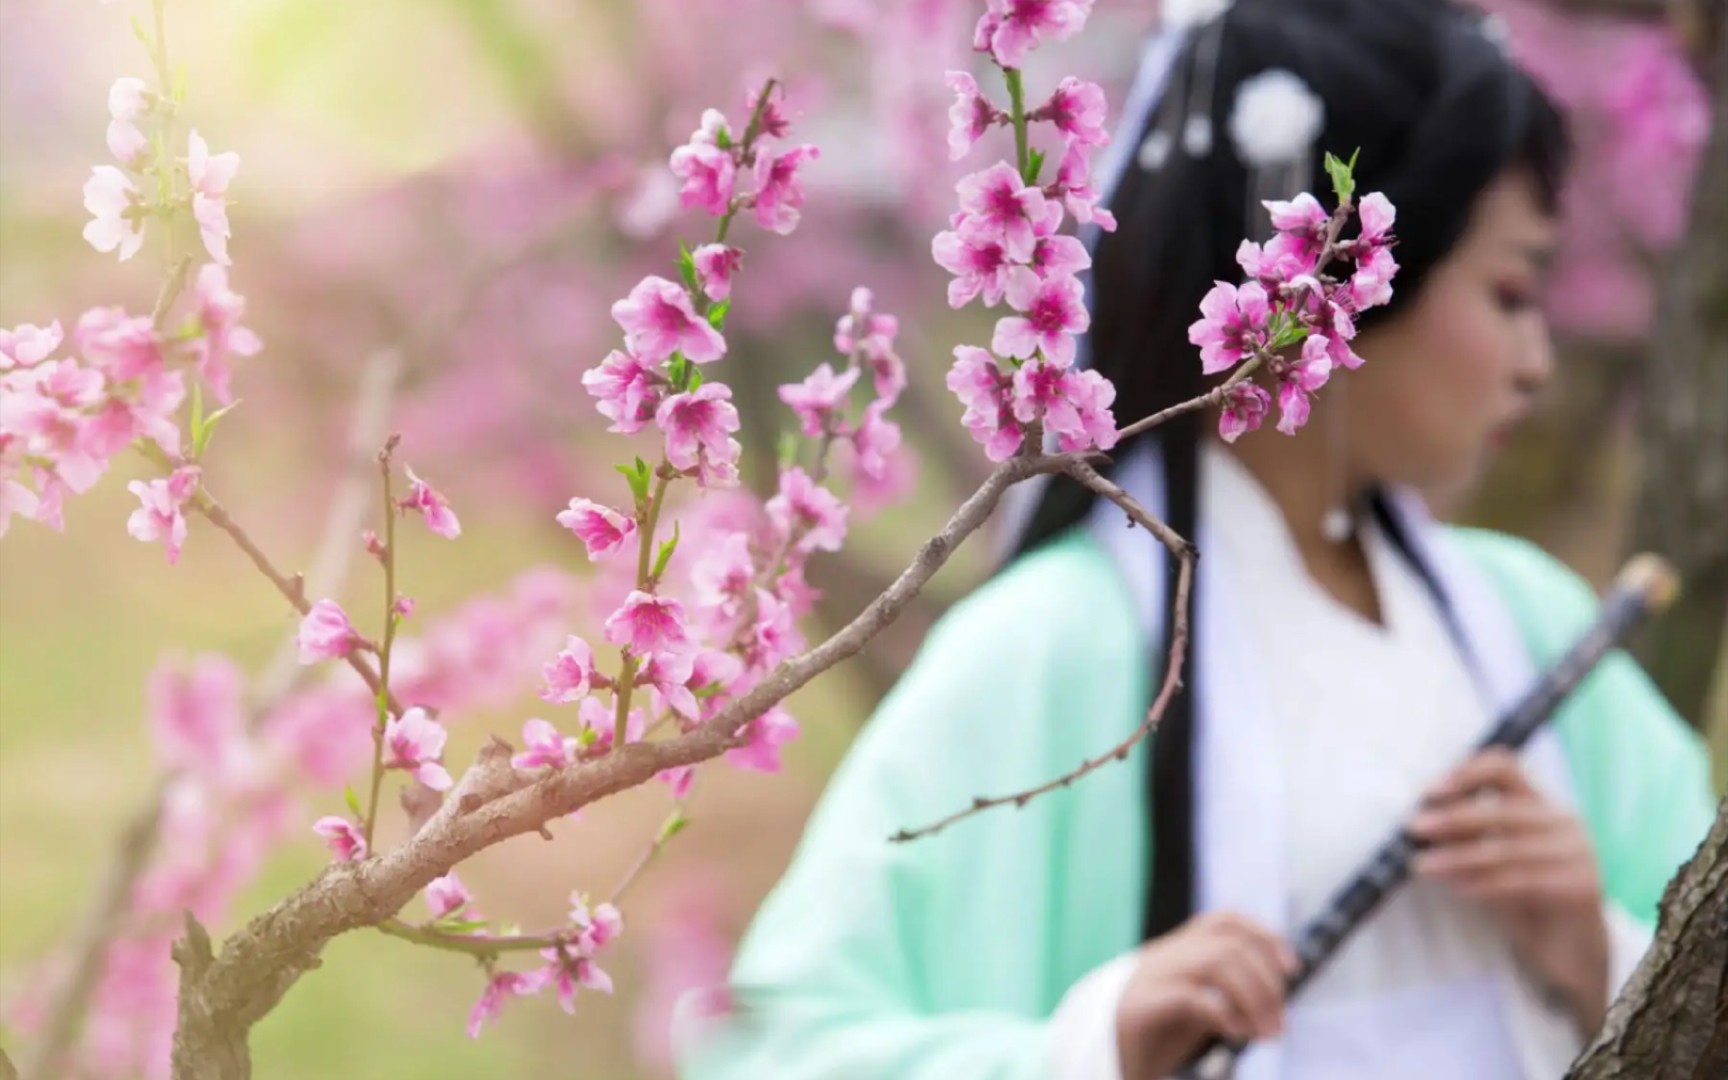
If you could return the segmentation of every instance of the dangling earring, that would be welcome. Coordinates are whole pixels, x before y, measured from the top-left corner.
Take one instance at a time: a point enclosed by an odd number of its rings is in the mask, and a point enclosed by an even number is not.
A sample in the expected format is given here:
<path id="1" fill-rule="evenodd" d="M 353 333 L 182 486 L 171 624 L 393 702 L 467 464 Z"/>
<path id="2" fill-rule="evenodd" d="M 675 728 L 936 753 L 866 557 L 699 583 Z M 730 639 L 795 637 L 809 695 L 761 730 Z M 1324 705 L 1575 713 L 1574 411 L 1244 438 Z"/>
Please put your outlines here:
<path id="1" fill-rule="evenodd" d="M 1332 544 L 1342 544 L 1353 536 L 1355 529 L 1355 519 L 1348 490 L 1348 472 L 1346 463 L 1347 435 L 1344 407 L 1344 379 L 1338 379 L 1328 388 L 1328 408 L 1333 414 L 1328 424 L 1330 480 L 1334 502 L 1321 516 L 1321 532 L 1324 539 Z"/>

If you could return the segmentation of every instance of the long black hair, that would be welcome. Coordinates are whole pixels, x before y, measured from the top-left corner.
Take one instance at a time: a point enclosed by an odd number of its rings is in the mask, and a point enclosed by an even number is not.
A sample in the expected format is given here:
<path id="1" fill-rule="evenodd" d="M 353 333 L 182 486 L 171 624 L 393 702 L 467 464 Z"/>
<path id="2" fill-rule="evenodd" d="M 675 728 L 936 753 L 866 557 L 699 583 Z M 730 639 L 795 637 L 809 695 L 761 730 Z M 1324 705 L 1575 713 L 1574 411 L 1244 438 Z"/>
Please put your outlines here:
<path id="1" fill-rule="evenodd" d="M 1462 237 L 1481 192 L 1509 166 L 1528 167 L 1551 211 L 1556 207 L 1567 154 L 1562 117 L 1536 84 L 1512 62 L 1482 16 L 1448 0 L 1238 0 L 1216 25 L 1192 30 L 1171 71 L 1168 87 L 1188 85 L 1208 34 L 1219 35 L 1210 118 L 1214 132 L 1225 133 L 1238 85 L 1261 72 L 1282 68 L 1301 78 L 1324 105 L 1318 149 L 1346 157 L 1358 151 L 1358 190 L 1383 191 L 1397 208 L 1398 272 L 1393 302 L 1363 316 L 1364 328 L 1403 309 Z M 1176 148 L 1155 172 L 1130 163 L 1109 199 L 1119 227 L 1098 241 L 1091 273 L 1092 320 L 1084 354 L 1117 388 L 1114 412 L 1124 424 L 1205 391 L 1198 355 L 1186 338 L 1200 301 L 1215 280 L 1240 280 L 1234 257 L 1244 229 L 1250 172 L 1223 136 L 1207 154 L 1189 155 Z M 1152 749 L 1153 882 L 1146 921 L 1149 937 L 1172 930 L 1193 911 L 1192 699 L 1183 692 L 1163 719 Z M 1191 414 L 1148 434 L 1160 444 L 1170 524 L 1184 536 L 1194 537 L 1199 501 L 1199 453 L 1206 416 Z M 1095 496 L 1059 476 L 1047 485 L 1013 549 L 1017 556 L 1083 522 Z M 1181 130 L 1164 111 L 1194 109 L 1186 94 L 1166 92 L 1145 116 L 1126 118 L 1118 137 L 1137 147 L 1151 130 Z M 1306 189 L 1324 197 L 1331 190 L 1317 155 Z M 1204 659 L 1191 650 L 1188 684 Z M 1113 453 L 1119 462 L 1133 449 L 1125 443 Z"/>

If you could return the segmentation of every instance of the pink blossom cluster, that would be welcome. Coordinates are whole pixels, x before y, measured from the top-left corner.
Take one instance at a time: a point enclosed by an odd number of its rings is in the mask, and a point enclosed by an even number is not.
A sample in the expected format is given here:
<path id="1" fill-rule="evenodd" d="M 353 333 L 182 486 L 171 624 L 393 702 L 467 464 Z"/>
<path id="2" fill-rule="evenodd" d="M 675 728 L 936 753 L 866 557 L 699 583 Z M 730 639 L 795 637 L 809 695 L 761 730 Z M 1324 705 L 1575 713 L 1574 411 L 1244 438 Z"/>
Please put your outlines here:
<path id="1" fill-rule="evenodd" d="M 195 129 L 188 134 L 184 160 L 158 160 L 141 125 L 157 123 L 166 134 L 165 120 L 177 106 L 151 91 L 143 79 L 123 76 L 112 85 L 109 95 L 110 122 L 106 134 L 107 147 L 119 163 L 94 166 L 84 188 L 84 206 L 92 216 L 84 229 L 83 236 L 98 252 L 118 251 L 121 262 L 131 258 L 142 248 L 147 220 L 157 217 L 170 222 L 177 212 L 190 211 L 210 258 L 223 267 L 230 264 L 227 246 L 231 234 L 227 217 L 227 191 L 239 166 L 238 153 L 211 154 L 207 142 Z"/>
<path id="2" fill-rule="evenodd" d="M 1312 395 L 1324 385 L 1335 368 L 1355 369 L 1363 363 L 1350 344 L 1356 334 L 1355 320 L 1363 311 L 1389 302 L 1397 266 L 1391 250 L 1395 209 L 1382 193 L 1371 193 L 1355 205 L 1346 187 L 1336 213 L 1328 213 L 1314 196 L 1304 193 L 1289 201 L 1266 202 L 1276 234 L 1263 245 L 1244 240 L 1236 258 L 1248 279 L 1239 286 L 1219 281 L 1201 302 L 1201 318 L 1191 326 L 1188 340 L 1199 348 L 1204 373 L 1222 374 L 1255 357 L 1276 382 L 1279 410 L 1278 431 L 1293 435 L 1309 418 Z M 1264 387 L 1245 379 L 1230 385 L 1223 404 L 1219 433 L 1227 442 L 1259 427 L 1271 409 L 1271 396 Z M 1353 210 L 1360 219 L 1360 232 L 1350 240 L 1339 240 L 1341 228 Z M 1337 259 L 1351 265 L 1350 276 L 1338 279 L 1325 271 Z M 1294 359 L 1286 351 L 1300 344 Z"/>
<path id="3" fill-rule="evenodd" d="M 746 102 L 752 120 L 742 130 L 734 129 L 719 110 L 708 109 L 690 141 L 673 152 L 669 166 L 682 184 L 681 201 L 722 219 L 716 241 L 685 253 L 681 262 L 682 283 L 649 275 L 612 307 L 612 316 L 624 333 L 624 345 L 583 375 L 583 382 L 614 433 L 633 434 L 652 425 L 663 435 L 666 467 L 706 488 L 736 486 L 739 445 L 732 435 L 740 425 L 729 387 L 706 380 L 698 368 L 723 358 L 727 346 L 722 331 L 730 304 L 733 279 L 742 266 L 745 252 L 725 242 L 735 215 L 749 208 L 763 229 L 785 236 L 796 228 L 805 199 L 799 168 L 819 155 L 814 145 L 779 147 L 791 130 L 777 86 L 771 84 Z M 612 540 L 586 541 L 592 558 L 610 554 L 623 544 L 620 521 L 607 526 L 603 508 L 588 503 L 571 511 L 592 509 L 579 533 L 612 530 Z M 737 184 L 741 171 L 754 172 L 755 190 L 741 193 Z"/>
<path id="4" fill-rule="evenodd" d="M 1536 0 L 1488 0 L 1482 5 L 1505 18 L 1513 54 L 1563 109 L 1574 150 L 1567 178 L 1557 256 L 1547 290 L 1548 310 L 1557 325 L 1574 334 L 1609 340 L 1636 340 L 1647 334 L 1656 310 L 1656 277 L 1652 269 L 1683 235 L 1692 191 L 1712 124 L 1709 92 L 1676 29 L 1662 20 L 1578 15 Z"/>
<path id="5" fill-rule="evenodd" d="M 715 607 L 663 592 L 667 566 L 681 539 L 676 527 L 669 540 L 657 533 L 670 486 L 684 478 L 707 490 L 737 487 L 739 418 L 728 387 L 705 377 L 705 369 L 727 353 L 723 330 L 745 253 L 726 241 L 734 216 L 751 209 L 760 227 L 783 236 L 796 226 L 804 200 L 798 169 L 818 154 L 811 145 L 777 149 L 791 132 L 782 96 L 772 82 L 745 103 L 751 118 L 741 131 L 711 108 L 687 144 L 673 152 L 670 168 L 683 185 L 682 202 L 721 219 L 715 242 L 682 252 L 680 282 L 648 276 L 612 308 L 625 343 L 582 379 L 614 433 L 633 434 L 653 425 L 664 439 L 660 463 L 620 467 L 631 482 L 632 506 L 628 509 L 583 497 L 572 498 L 556 520 L 580 540 L 590 561 L 635 564 L 630 583 L 602 623 L 604 640 L 619 651 L 618 673 L 600 672 L 593 644 L 576 634 L 544 665 L 542 696 L 551 705 L 574 707 L 574 721 L 529 718 L 514 765 L 524 769 L 558 769 L 609 752 L 620 735 L 632 742 L 667 722 L 687 729 L 705 720 L 801 646 L 790 599 L 802 588 L 802 563 L 813 550 L 836 550 L 844 533 L 844 506 L 802 470 L 788 469 L 766 513 L 778 531 L 753 540 L 743 534 L 700 545 L 703 556 L 692 573 L 710 576 L 728 598 Z M 870 293 L 860 289 L 835 335 L 850 365 L 840 377 L 827 365 L 804 384 L 781 390 L 824 455 L 836 441 L 851 446 L 858 475 L 882 479 L 901 432 L 884 414 L 905 387 L 904 365 L 894 352 L 895 319 L 872 312 Z M 778 767 L 777 748 L 797 731 L 791 719 L 777 710 L 753 724 L 751 745 L 733 752 L 733 761 L 747 767 Z M 842 400 L 866 370 L 875 395 L 858 420 L 845 415 Z M 663 776 L 677 799 L 688 794 L 694 773 L 682 768 Z M 747 171 L 755 176 L 754 191 L 741 192 L 738 178 Z M 715 565 L 715 552 L 733 564 Z"/>
<path id="6" fill-rule="evenodd" d="M 467 1031 L 470 1037 L 477 1037 L 485 1022 L 498 1018 L 508 998 L 535 996 L 552 986 L 565 1013 L 574 1014 L 578 988 L 613 993 L 613 981 L 595 960 L 599 952 L 622 933 L 623 917 L 611 902 L 591 906 L 587 897 L 573 892 L 566 926 L 553 937 L 553 943 L 538 952 L 545 964 L 527 971 L 493 973 L 470 1014 Z"/>
<path id="7" fill-rule="evenodd" d="M 847 452 L 839 458 L 854 498 L 882 497 L 906 480 L 902 467 L 902 433 L 897 423 L 886 418 L 907 385 L 905 365 L 894 348 L 899 326 L 897 317 L 874 311 L 875 297 L 868 288 L 854 289 L 847 314 L 838 321 L 833 339 L 836 350 L 845 358 L 845 366 L 837 375 L 829 363 L 822 363 L 800 383 L 781 385 L 777 395 L 796 414 L 801 435 L 818 441 L 818 455 L 838 447 Z M 862 403 L 855 414 L 848 410 L 863 379 Z M 838 550 L 838 539 L 827 550 Z"/>
<path id="8" fill-rule="evenodd" d="M 1111 410 L 1115 388 L 1098 373 L 1074 368 L 1078 339 L 1090 322 L 1079 275 L 1092 264 L 1081 241 L 1059 231 L 1067 218 L 1113 231 L 1115 222 L 1090 179 L 1090 152 L 1107 143 L 1105 96 L 1099 86 L 1066 77 L 1043 104 L 1019 117 L 990 103 L 968 72 L 949 72 L 949 86 L 956 91 L 949 145 L 957 159 L 992 125 L 1050 124 L 1063 140 L 1053 181 L 1041 183 L 1044 157 L 1036 153 L 1018 167 L 1003 161 L 965 177 L 958 186 L 959 208 L 931 246 L 935 261 L 954 276 L 947 296 L 956 309 L 979 297 L 988 308 L 1006 302 L 1012 313 L 999 318 L 989 349 L 959 346 L 946 383 L 966 407 L 962 421 L 994 462 L 1019 453 L 1035 425 L 1054 436 L 1063 452 L 1114 446 L 1117 430 Z M 1091 8 L 1089 0 L 992 0 L 977 29 L 975 45 L 1003 67 L 1015 88 L 1026 53 L 1041 42 L 1065 38 L 1081 28 Z"/>
<path id="9" fill-rule="evenodd" d="M 986 11 L 977 24 L 974 33 L 974 49 L 987 52 L 1004 68 L 1019 68 L 1032 50 L 1044 43 L 1064 40 L 1079 32 L 1091 12 L 1094 0 L 988 0 Z"/>
<path id="10" fill-rule="evenodd" d="M 129 485 L 141 502 L 127 526 L 134 538 L 164 542 L 170 562 L 175 561 L 186 536 L 185 505 L 198 494 L 198 476 L 176 418 L 188 394 L 188 375 L 196 371 L 219 399 L 226 400 L 231 358 L 256 354 L 261 343 L 240 321 L 245 302 L 229 288 L 225 269 L 212 263 L 199 272 L 192 291 L 190 320 L 179 334 L 166 336 L 149 317 L 129 315 L 118 307 L 95 307 L 81 315 L 71 336 L 72 355 L 55 357 L 66 341 L 60 322 L 44 327 L 28 324 L 0 331 L 0 536 L 14 514 L 62 529 L 65 496 L 89 491 L 117 455 L 138 440 L 146 440 L 179 467 L 170 477 Z"/>
<path id="11" fill-rule="evenodd" d="M 782 145 L 791 127 L 784 109 L 784 99 L 777 86 L 770 89 L 765 101 L 758 92 L 751 94 L 745 106 L 753 121 L 743 129 L 734 128 L 720 110 L 707 109 L 687 143 L 672 151 L 670 169 L 681 184 L 680 201 L 685 208 L 699 208 L 714 217 L 726 217 L 742 209 L 752 210 L 761 229 L 788 236 L 798 224 L 805 198 L 799 174 L 803 165 L 820 157 L 818 148 L 810 144 Z M 748 176 L 754 190 L 743 191 L 742 181 Z"/>

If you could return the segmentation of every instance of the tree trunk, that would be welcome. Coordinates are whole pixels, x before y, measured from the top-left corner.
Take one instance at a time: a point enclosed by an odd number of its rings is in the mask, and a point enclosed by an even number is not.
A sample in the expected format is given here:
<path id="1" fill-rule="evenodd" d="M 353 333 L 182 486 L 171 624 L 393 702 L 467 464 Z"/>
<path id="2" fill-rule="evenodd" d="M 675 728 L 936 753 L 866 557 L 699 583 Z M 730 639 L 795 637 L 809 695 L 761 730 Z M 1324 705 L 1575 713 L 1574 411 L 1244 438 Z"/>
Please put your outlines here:
<path id="1" fill-rule="evenodd" d="M 1669 267 L 1650 359 L 1643 375 L 1640 424 L 1641 477 L 1634 540 L 1638 548 L 1661 551 L 1676 562 L 1688 584 L 1681 602 L 1644 639 L 1639 658 L 1680 712 L 1700 723 L 1728 606 L 1728 34 L 1717 34 L 1705 75 L 1712 85 L 1714 129 L 1695 184 L 1689 233 Z"/>
<path id="2" fill-rule="evenodd" d="M 1728 1075 L 1728 802 L 1723 801 L 1710 834 L 1695 856 L 1670 885 L 1665 895 L 1655 943 L 1610 1012 L 1603 1030 L 1568 1074 L 1567 1080 L 1721 1080 Z"/>

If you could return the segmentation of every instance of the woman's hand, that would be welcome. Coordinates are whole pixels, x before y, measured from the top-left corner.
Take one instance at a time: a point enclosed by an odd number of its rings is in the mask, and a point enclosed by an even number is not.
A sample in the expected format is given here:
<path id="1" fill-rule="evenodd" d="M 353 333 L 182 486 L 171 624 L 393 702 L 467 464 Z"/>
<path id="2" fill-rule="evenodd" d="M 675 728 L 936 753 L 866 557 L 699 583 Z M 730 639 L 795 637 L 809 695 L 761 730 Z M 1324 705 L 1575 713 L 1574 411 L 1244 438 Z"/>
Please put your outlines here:
<path id="1" fill-rule="evenodd" d="M 1177 929 L 1142 946 L 1136 967 L 1117 1008 L 1117 1036 L 1124 1080 L 1162 1080 L 1190 1059 L 1207 1040 L 1215 1036 L 1245 1040 L 1275 1036 L 1282 1030 L 1285 980 L 1297 963 L 1294 954 L 1276 935 L 1242 916 L 1213 913 L 1192 918 Z"/>
<path id="2" fill-rule="evenodd" d="M 1606 1012 L 1609 946 L 1600 875 L 1588 834 L 1577 817 L 1548 803 L 1530 783 L 1513 754 L 1500 748 L 1480 753 L 1429 791 L 1425 809 L 1412 824 L 1412 832 L 1428 845 L 1418 856 L 1414 868 L 1419 877 L 1446 882 L 1462 894 L 1490 906 L 1498 915 L 1521 962 L 1563 998 L 1586 1035 L 1598 1030 Z"/>

